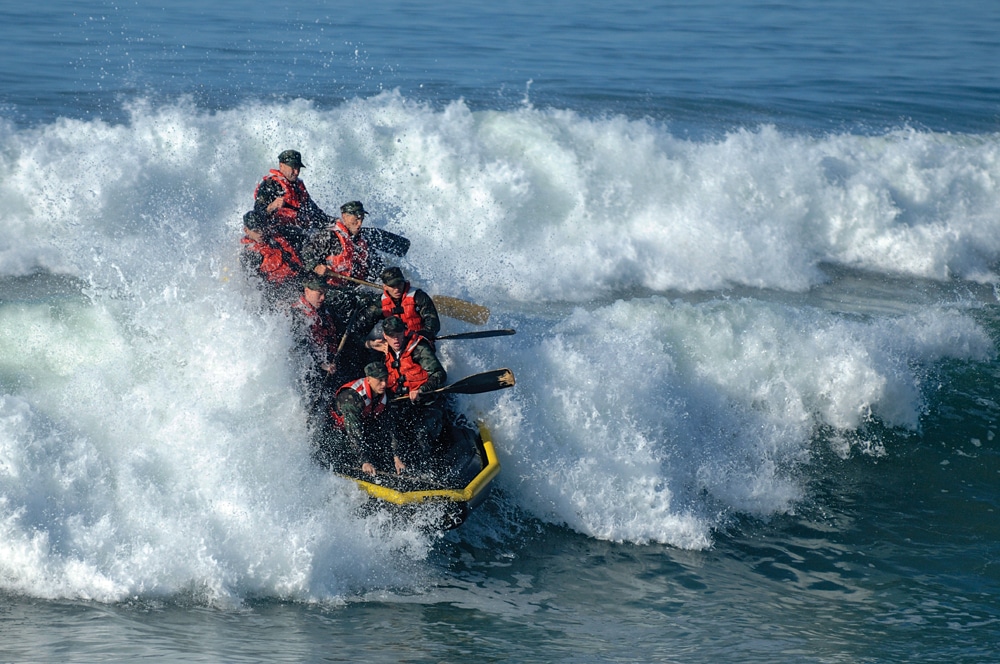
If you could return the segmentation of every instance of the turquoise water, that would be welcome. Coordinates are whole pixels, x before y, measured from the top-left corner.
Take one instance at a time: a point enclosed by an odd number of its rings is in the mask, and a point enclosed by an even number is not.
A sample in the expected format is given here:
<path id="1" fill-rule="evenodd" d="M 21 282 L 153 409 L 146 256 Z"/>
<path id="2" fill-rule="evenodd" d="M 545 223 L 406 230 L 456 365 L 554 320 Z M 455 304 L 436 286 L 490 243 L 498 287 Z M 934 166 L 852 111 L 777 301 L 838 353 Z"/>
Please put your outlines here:
<path id="1" fill-rule="evenodd" d="M 251 6 L 237 2 L 84 8 L 60 3 L 0 11 L 0 509 L 0 660 L 99 661 L 150 658 L 184 661 L 994 661 L 999 641 L 997 355 L 1000 210 L 1000 10 L 975 3 L 524 4 L 438 6 L 401 2 Z M 491 424 L 503 468 L 491 499 L 459 530 L 442 535 L 356 512 L 358 493 L 310 464 L 301 405 L 285 358 L 291 339 L 286 319 L 260 313 L 235 261 L 241 220 L 256 182 L 288 146 L 303 150 L 308 189 L 326 210 L 361 198 L 375 223 L 413 241 L 403 267 L 423 288 L 490 306 L 492 326 L 517 328 L 516 336 L 441 345 L 452 377 L 508 365 L 519 378 L 514 390 L 467 398 L 462 406 Z M 447 320 L 444 333 L 468 329 Z"/>

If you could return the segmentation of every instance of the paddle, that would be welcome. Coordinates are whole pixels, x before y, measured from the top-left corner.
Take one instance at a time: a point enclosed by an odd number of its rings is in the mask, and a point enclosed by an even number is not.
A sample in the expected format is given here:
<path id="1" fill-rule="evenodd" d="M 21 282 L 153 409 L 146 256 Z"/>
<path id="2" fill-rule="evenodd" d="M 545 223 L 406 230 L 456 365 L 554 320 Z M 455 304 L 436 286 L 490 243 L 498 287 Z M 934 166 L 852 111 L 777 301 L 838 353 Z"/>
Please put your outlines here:
<path id="1" fill-rule="evenodd" d="M 459 333 L 444 335 L 436 337 L 435 341 L 445 340 L 474 339 L 511 335 L 515 334 L 515 330 L 511 329 L 498 329 L 494 330 L 488 330 Z"/>
<path id="2" fill-rule="evenodd" d="M 484 324 L 488 321 L 490 314 L 489 309 L 484 306 L 452 297 L 446 296 L 434 295 L 432 299 L 439 314 L 452 318 L 475 324 Z"/>
<path id="3" fill-rule="evenodd" d="M 349 333 L 361 310 L 360 306 L 354 309 L 345 326 L 345 330 L 338 344 L 335 356 L 335 359 L 338 358 L 346 343 Z"/>
<path id="4" fill-rule="evenodd" d="M 368 243 L 372 247 L 376 249 L 395 256 L 402 257 L 406 255 L 410 246 L 410 241 L 406 238 L 400 235 L 378 228 L 369 226 L 363 226 L 360 230 L 361 235 Z"/>
<path id="5" fill-rule="evenodd" d="M 449 385 L 428 392 L 424 394 L 478 394 L 508 388 L 515 385 L 515 376 L 509 369 L 503 368 L 469 376 Z M 402 395 L 393 399 L 393 401 L 407 400 L 410 396 Z"/>
<path id="6" fill-rule="evenodd" d="M 432 299 L 439 314 L 474 324 L 484 324 L 488 320 L 490 313 L 487 307 L 448 296 L 431 296 Z M 383 287 L 375 283 L 338 273 L 330 272 L 323 276 L 331 277 L 381 290 Z"/>

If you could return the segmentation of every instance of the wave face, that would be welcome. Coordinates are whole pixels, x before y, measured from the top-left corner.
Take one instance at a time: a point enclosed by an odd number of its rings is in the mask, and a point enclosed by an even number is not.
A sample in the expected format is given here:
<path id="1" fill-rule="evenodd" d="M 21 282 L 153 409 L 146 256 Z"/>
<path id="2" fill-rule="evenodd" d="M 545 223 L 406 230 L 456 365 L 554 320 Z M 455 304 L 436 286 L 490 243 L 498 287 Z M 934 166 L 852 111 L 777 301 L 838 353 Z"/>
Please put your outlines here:
<path id="1" fill-rule="evenodd" d="M 559 110 L 472 111 L 457 101 L 440 112 L 388 93 L 321 112 L 305 101 L 276 106 L 254 105 L 208 115 L 184 104 L 162 107 L 133 104 L 127 124 L 65 120 L 30 130 L 2 129 L 3 193 L 11 203 L 0 213 L 7 232 L 0 245 L 0 273 L 17 275 L 40 269 L 114 280 L 115 275 L 101 275 L 102 257 L 128 251 L 137 263 L 158 249 L 156 264 L 172 267 L 198 265 L 196 253 L 222 263 L 257 180 L 285 145 L 302 147 L 309 166 L 302 174 L 315 198 L 332 211 L 344 200 L 362 198 L 391 229 L 406 232 L 413 241 L 412 265 L 426 282 L 492 299 L 585 301 L 631 288 L 698 290 L 740 285 L 801 291 L 824 280 L 817 266 L 830 263 L 891 274 L 996 281 L 1000 192 L 1000 136 L 938 134 L 905 129 L 878 136 L 832 135 L 819 138 L 784 134 L 766 126 L 700 142 L 679 139 L 661 125 L 615 117 L 597 121 Z"/>
<path id="2" fill-rule="evenodd" d="M 881 135 L 792 136 L 767 125 L 703 140 L 679 139 L 664 124 L 613 117 L 595 119 L 560 110 L 472 111 L 461 101 L 436 109 L 387 93 L 322 111 L 306 101 L 206 113 L 185 102 L 163 106 L 137 101 L 123 124 L 65 119 L 28 129 L 0 126 L 0 391 L 0 577 L 4 590 L 42 597 L 84 597 L 107 601 L 188 594 L 223 604 L 260 596 L 326 601 L 385 587 L 414 587 L 424 582 L 433 536 L 354 513 L 361 500 L 354 487 L 313 467 L 288 354 L 291 337 L 283 316 L 260 313 L 236 263 L 242 216 L 257 182 L 285 147 L 304 151 L 306 186 L 331 213 L 347 200 L 362 199 L 376 223 L 413 241 L 402 268 L 427 292 L 459 296 L 491 306 L 494 324 L 518 328 L 517 337 L 441 345 L 451 377 L 507 365 L 519 376 L 516 389 L 464 400 L 465 409 L 487 417 L 503 461 L 493 513 L 465 527 L 496 538 L 534 519 L 607 540 L 706 548 L 734 516 L 773 517 L 809 500 L 808 481 L 820 458 L 884 453 L 885 432 L 919 432 L 941 364 L 987 362 L 996 351 L 976 307 L 993 302 L 1000 242 L 1000 136 L 935 134 L 904 128 Z"/>

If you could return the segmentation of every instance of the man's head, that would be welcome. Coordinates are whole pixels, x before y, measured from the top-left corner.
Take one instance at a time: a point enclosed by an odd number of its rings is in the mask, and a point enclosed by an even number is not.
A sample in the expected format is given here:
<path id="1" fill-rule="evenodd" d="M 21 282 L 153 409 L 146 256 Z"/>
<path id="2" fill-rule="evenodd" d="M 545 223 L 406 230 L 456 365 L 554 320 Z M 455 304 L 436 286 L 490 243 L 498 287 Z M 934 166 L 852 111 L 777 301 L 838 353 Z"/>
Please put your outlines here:
<path id="1" fill-rule="evenodd" d="M 305 300 L 314 306 L 318 306 L 324 302 L 326 291 L 326 285 L 319 279 L 307 279 L 303 285 L 303 293 Z"/>
<path id="2" fill-rule="evenodd" d="M 378 361 L 367 364 L 364 370 L 367 381 L 373 393 L 380 395 L 385 392 L 388 376 L 388 370 L 384 362 Z"/>
<path id="3" fill-rule="evenodd" d="M 405 323 L 397 316 L 391 316 L 382 321 L 382 327 L 383 337 L 393 350 L 398 352 L 402 347 L 405 341 L 406 329 Z"/>
<path id="4" fill-rule="evenodd" d="M 296 181 L 300 169 L 304 167 L 300 152 L 293 150 L 285 150 L 279 154 L 278 158 L 279 166 L 279 171 L 290 181 Z"/>
<path id="5" fill-rule="evenodd" d="M 341 212 L 347 214 L 351 214 L 355 216 L 362 217 L 366 216 L 369 213 L 365 210 L 361 201 L 349 201 L 341 206 Z"/>
<path id="6" fill-rule="evenodd" d="M 341 206 L 341 219 L 351 235 L 356 235 L 360 229 L 367 212 L 360 201 L 351 201 Z"/>
<path id="7" fill-rule="evenodd" d="M 404 289 L 406 285 L 406 281 L 400 268 L 395 266 L 385 268 L 381 274 L 381 280 L 390 297 L 397 299 L 402 296 Z"/>

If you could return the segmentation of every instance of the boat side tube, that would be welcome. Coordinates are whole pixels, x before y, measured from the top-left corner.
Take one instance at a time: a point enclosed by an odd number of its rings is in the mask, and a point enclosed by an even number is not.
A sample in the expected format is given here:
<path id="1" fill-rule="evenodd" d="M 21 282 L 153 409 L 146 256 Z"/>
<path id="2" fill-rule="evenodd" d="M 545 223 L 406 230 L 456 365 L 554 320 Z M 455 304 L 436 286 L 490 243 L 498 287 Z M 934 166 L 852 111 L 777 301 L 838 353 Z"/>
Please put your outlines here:
<path id="1" fill-rule="evenodd" d="M 457 503 L 467 503 L 471 501 L 485 489 L 489 483 L 500 471 L 500 465 L 488 430 L 484 424 L 480 421 L 479 430 L 482 441 L 482 450 L 485 454 L 485 463 L 483 469 L 462 489 L 439 489 L 402 492 L 357 478 L 351 478 L 357 485 L 371 496 L 392 504 L 400 505 L 413 504 L 436 500 Z"/>

